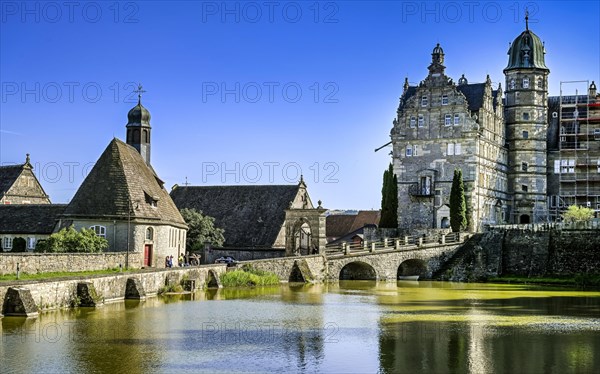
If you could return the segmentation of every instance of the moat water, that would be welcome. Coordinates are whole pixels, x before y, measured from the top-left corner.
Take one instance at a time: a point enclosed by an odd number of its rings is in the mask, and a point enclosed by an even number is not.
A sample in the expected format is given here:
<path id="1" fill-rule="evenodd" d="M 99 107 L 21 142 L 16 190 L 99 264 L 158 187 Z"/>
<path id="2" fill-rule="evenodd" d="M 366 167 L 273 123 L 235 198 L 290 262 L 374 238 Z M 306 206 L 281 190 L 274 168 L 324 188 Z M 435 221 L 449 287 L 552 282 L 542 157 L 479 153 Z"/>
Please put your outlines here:
<path id="1" fill-rule="evenodd" d="M 152 372 L 215 373 L 226 372 L 423 373 L 585 373 L 600 372 L 600 292 L 588 292 L 566 289 L 517 285 L 442 283 L 438 282 L 396 282 L 347 281 L 337 284 L 315 285 L 285 285 L 252 289 L 209 290 L 190 295 L 151 298 L 142 302 L 117 302 L 98 308 L 42 313 L 38 319 L 1 318 L 0 373 L 141 373 Z"/>

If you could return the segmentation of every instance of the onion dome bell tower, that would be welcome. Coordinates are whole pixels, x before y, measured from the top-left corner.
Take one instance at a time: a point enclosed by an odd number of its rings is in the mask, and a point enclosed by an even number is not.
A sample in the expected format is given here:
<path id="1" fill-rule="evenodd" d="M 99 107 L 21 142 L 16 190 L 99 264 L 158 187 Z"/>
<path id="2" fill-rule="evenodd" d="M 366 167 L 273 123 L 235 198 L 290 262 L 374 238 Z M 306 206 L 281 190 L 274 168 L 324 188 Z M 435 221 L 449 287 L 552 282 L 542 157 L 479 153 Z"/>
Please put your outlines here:
<path id="1" fill-rule="evenodd" d="M 507 132 L 507 141 L 509 145 L 508 160 L 509 169 L 508 178 L 508 188 L 513 197 L 513 204 L 511 208 L 511 223 L 530 223 L 543 221 L 546 208 L 547 182 L 547 128 L 548 76 L 550 71 L 545 64 L 545 46 L 538 36 L 528 29 L 528 13 L 525 14 L 526 30 L 516 37 L 508 49 L 509 60 L 504 72 L 506 80 L 506 93 L 505 117 Z"/>
<path id="2" fill-rule="evenodd" d="M 439 75 L 443 75 L 445 71 L 445 66 L 443 65 L 444 61 L 444 56 L 445 56 L 444 52 L 439 43 L 437 43 L 432 52 L 432 62 L 428 68 L 430 75 L 436 76 Z"/>
<path id="3" fill-rule="evenodd" d="M 128 112 L 128 122 L 126 126 L 127 132 L 126 143 L 134 147 L 141 155 L 148 166 L 150 166 L 151 154 L 151 129 L 150 122 L 151 116 L 149 112 L 141 103 L 141 94 L 145 92 L 140 84 L 137 91 L 138 95 L 138 104 Z"/>

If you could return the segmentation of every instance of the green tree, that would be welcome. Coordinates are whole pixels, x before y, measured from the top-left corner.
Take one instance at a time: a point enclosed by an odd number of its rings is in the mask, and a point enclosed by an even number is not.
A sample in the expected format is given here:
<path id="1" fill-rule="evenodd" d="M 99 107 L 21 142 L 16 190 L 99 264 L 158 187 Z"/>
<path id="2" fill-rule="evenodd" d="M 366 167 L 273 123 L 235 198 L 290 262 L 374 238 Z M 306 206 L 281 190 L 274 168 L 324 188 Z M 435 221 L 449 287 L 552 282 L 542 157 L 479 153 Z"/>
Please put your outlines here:
<path id="1" fill-rule="evenodd" d="M 464 191 L 464 185 L 462 175 L 462 170 L 458 169 L 455 169 L 454 173 L 452 186 L 450 196 L 450 225 L 453 232 L 458 232 L 466 228 L 467 224 L 466 210 L 466 203 Z"/>
<path id="2" fill-rule="evenodd" d="M 189 226 L 186 243 L 187 249 L 194 251 L 204 249 L 204 242 L 209 242 L 214 246 L 222 246 L 225 240 L 224 235 L 224 230 L 214 226 L 215 219 L 212 217 L 203 215 L 202 212 L 197 210 L 184 208 L 180 211 L 182 216 L 188 225 Z"/>
<path id="3" fill-rule="evenodd" d="M 571 205 L 563 215 L 564 222 L 576 222 L 591 221 L 594 217 L 594 209 L 586 208 L 581 206 Z"/>
<path id="4" fill-rule="evenodd" d="M 398 223 L 397 213 L 398 211 L 398 200 L 397 177 L 393 171 L 393 166 L 390 162 L 388 169 L 384 172 L 383 179 L 382 194 L 381 215 L 379 227 L 384 228 L 398 228 Z"/>
<path id="5" fill-rule="evenodd" d="M 85 253 L 91 253 L 100 252 L 109 247 L 106 239 L 96 235 L 96 233 L 91 229 L 82 228 L 79 232 L 71 226 L 51 235 L 46 240 L 38 242 L 35 251 L 38 252 L 47 252 L 62 253 L 60 252 L 74 253 L 78 252 Z"/>
<path id="6" fill-rule="evenodd" d="M 26 241 L 25 239 L 21 237 L 18 237 L 13 239 L 12 248 L 11 252 L 26 252 Z"/>

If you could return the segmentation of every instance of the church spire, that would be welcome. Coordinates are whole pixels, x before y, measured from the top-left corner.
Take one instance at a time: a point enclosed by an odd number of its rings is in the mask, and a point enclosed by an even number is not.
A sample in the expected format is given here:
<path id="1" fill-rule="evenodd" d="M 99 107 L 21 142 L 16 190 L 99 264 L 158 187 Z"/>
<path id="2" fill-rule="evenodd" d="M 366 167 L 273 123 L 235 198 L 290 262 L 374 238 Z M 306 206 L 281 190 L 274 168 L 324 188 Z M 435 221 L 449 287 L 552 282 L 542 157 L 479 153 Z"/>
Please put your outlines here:
<path id="1" fill-rule="evenodd" d="M 143 88 L 141 84 L 139 84 L 137 90 L 133 91 L 138 94 L 138 104 L 129 111 L 128 116 L 128 122 L 126 126 L 127 130 L 127 139 L 126 143 L 134 147 L 142 156 L 148 165 L 150 166 L 151 145 L 150 141 L 151 129 L 150 122 L 151 116 L 149 112 L 141 103 L 141 99 L 142 93 L 146 92 Z"/>

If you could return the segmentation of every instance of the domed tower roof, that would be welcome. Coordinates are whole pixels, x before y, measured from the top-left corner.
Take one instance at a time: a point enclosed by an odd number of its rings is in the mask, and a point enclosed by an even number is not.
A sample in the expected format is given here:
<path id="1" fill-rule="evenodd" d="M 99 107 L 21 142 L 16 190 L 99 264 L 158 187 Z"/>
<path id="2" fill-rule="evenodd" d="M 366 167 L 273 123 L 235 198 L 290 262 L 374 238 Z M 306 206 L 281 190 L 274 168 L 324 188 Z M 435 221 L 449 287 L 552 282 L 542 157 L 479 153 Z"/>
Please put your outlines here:
<path id="1" fill-rule="evenodd" d="M 127 126 L 134 125 L 141 125 L 150 126 L 150 121 L 151 117 L 150 113 L 141 103 L 141 95 L 138 95 L 138 104 L 131 109 L 128 113 L 128 121 Z"/>
<path id="2" fill-rule="evenodd" d="M 508 65 L 504 70 L 524 68 L 535 68 L 549 70 L 545 64 L 545 46 L 538 36 L 528 29 L 528 16 L 526 16 L 526 30 L 521 33 L 513 42 L 510 46 L 508 51 L 509 59 Z"/>

